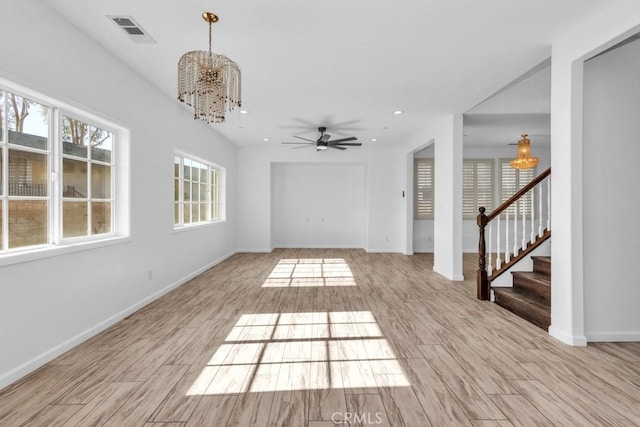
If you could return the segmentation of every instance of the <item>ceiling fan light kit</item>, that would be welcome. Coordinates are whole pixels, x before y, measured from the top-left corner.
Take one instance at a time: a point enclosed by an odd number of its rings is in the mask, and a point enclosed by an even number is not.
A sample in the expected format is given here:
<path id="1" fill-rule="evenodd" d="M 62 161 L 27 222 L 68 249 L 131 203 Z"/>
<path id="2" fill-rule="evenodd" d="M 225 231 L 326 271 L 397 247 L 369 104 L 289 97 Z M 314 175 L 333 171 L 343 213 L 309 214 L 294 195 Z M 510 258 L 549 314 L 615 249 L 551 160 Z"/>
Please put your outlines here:
<path id="1" fill-rule="evenodd" d="M 178 63 L 177 94 L 177 99 L 194 109 L 194 119 L 200 118 L 208 123 L 222 123 L 225 119 L 225 112 L 241 106 L 241 73 L 237 64 L 226 56 L 212 53 L 212 24 L 219 21 L 218 16 L 210 12 L 204 12 L 202 16 L 209 26 L 209 51 L 194 51 L 188 52 L 181 57 Z"/>
<path id="2" fill-rule="evenodd" d="M 510 161 L 510 165 L 515 169 L 530 169 L 534 167 L 538 164 L 539 160 L 537 157 L 532 157 L 531 154 L 530 140 L 527 134 L 522 134 L 522 139 L 518 141 L 518 149 L 517 158 Z"/>
<path id="3" fill-rule="evenodd" d="M 340 150 L 346 150 L 346 146 L 360 146 L 363 144 L 359 142 L 349 142 L 352 141 L 357 141 L 357 137 L 348 137 L 335 140 L 331 140 L 331 135 L 325 133 L 326 131 L 326 127 L 319 127 L 320 136 L 316 141 L 306 138 L 294 135 L 294 137 L 308 142 L 283 142 L 283 144 L 301 145 L 298 147 L 293 147 L 294 149 L 303 148 L 316 147 L 316 151 L 323 151 L 329 148 L 332 148 Z"/>

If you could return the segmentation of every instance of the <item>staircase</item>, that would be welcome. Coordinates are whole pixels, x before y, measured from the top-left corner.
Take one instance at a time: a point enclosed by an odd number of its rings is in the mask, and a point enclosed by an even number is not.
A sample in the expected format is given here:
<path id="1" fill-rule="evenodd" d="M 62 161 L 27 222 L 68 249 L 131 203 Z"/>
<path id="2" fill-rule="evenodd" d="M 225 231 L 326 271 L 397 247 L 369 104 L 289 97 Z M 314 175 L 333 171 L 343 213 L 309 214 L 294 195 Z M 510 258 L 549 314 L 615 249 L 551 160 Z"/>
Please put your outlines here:
<path id="1" fill-rule="evenodd" d="M 550 220 L 551 212 L 550 181 L 552 172 L 549 168 L 532 180 L 489 214 L 484 207 L 480 207 L 477 222 L 479 229 L 479 268 L 477 274 L 477 298 L 481 300 L 490 300 L 492 293 L 495 303 L 540 327 L 547 330 L 550 325 L 551 277 L 551 258 L 544 256 L 531 256 L 533 263 L 533 272 L 512 272 L 513 287 L 492 287 L 492 282 L 519 262 L 547 240 L 551 238 Z"/>
<path id="2" fill-rule="evenodd" d="M 533 272 L 512 272 L 513 280 L 513 287 L 492 287 L 495 303 L 543 329 L 547 330 L 551 323 L 550 316 L 551 286 L 551 257 L 536 256 L 532 257 L 533 263 Z"/>

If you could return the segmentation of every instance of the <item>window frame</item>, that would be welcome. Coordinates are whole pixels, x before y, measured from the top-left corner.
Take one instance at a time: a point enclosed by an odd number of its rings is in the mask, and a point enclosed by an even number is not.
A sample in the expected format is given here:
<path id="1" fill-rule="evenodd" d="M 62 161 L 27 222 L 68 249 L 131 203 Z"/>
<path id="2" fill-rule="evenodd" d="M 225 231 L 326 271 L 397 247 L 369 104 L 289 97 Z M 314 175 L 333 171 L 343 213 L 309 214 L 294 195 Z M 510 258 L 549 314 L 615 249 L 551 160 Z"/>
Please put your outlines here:
<path id="1" fill-rule="evenodd" d="M 13 196 L 9 195 L 9 149 L 15 149 L 25 152 L 43 153 L 43 150 L 8 143 L 9 126 L 2 126 L 2 139 L 0 143 L 0 151 L 2 155 L 2 187 L 0 193 L 0 206 L 2 210 L 2 240 L 0 244 L 0 266 L 8 265 L 124 242 L 130 240 L 129 183 L 130 175 L 129 166 L 129 151 L 130 131 L 126 128 L 91 112 L 84 108 L 79 108 L 4 79 L 0 77 L 0 89 L 3 93 L 3 120 L 7 120 L 8 92 L 45 106 L 49 109 L 47 140 L 47 197 Z M 111 232 L 63 239 L 62 220 L 63 199 L 62 194 L 63 177 L 62 130 L 61 121 L 63 115 L 82 121 L 88 124 L 109 131 L 112 137 L 111 178 Z M 9 200 L 35 200 L 47 200 L 46 243 L 9 248 Z"/>
<path id="2" fill-rule="evenodd" d="M 524 169 L 527 171 L 531 171 L 531 177 L 522 183 L 521 178 L 522 170 L 511 168 L 510 163 L 511 159 L 507 158 L 498 158 L 499 178 L 498 197 L 501 204 L 522 188 L 532 181 L 537 175 L 537 166 L 530 169 Z M 516 175 L 515 190 L 503 196 L 505 184 L 503 176 L 504 176 L 504 170 L 503 165 L 507 165 L 508 168 L 513 169 Z M 537 205 L 537 198 L 533 196 L 533 203 L 528 203 L 525 207 L 525 218 L 530 219 L 535 212 Z M 513 205 L 507 208 L 500 216 L 503 218 L 507 215 L 514 217 L 514 210 Z M 519 205 L 518 208 L 517 216 L 521 217 L 523 213 Z"/>
<path id="3" fill-rule="evenodd" d="M 434 219 L 435 185 L 435 163 L 434 158 L 414 158 L 414 220 L 430 220 Z M 430 192 L 426 200 L 430 202 L 430 211 L 425 214 L 419 214 L 419 194 L 420 190 L 419 183 L 419 171 L 418 167 L 421 162 L 430 165 L 429 171 L 431 187 Z"/>
<path id="4" fill-rule="evenodd" d="M 56 147 L 57 174 L 56 189 L 60 202 L 60 208 L 58 212 L 57 225 L 58 239 L 62 242 L 66 241 L 73 242 L 89 241 L 113 236 L 116 228 L 115 217 L 115 206 L 117 198 L 116 189 L 116 177 L 117 165 L 115 160 L 117 155 L 118 137 L 114 131 L 77 114 L 78 113 L 68 111 L 63 108 L 58 108 L 56 122 L 57 130 L 60 140 Z M 92 159 L 91 145 L 87 146 L 87 157 L 83 158 L 64 153 L 64 143 L 61 136 L 63 127 L 62 123 L 64 117 L 82 122 L 87 125 L 102 129 L 109 132 L 112 138 L 111 159 L 109 163 Z M 88 193 L 86 198 L 72 198 L 64 197 L 64 159 L 84 162 L 88 165 L 87 172 L 87 189 Z M 87 235 L 83 236 L 64 237 L 64 201 L 69 202 L 74 201 L 87 203 Z M 111 194 L 109 199 L 94 198 L 92 188 L 92 169 L 94 164 L 110 167 L 110 178 Z M 94 234 L 91 230 L 92 222 L 92 206 L 94 202 L 107 202 L 111 204 L 110 223 L 110 232 Z"/>
<path id="5" fill-rule="evenodd" d="M 475 220 L 479 214 L 478 209 L 481 205 L 478 200 L 479 196 L 477 189 L 478 176 L 477 171 L 478 171 L 477 164 L 480 163 L 485 163 L 490 166 L 490 190 L 489 192 L 491 200 L 491 206 L 484 206 L 487 210 L 487 212 L 491 212 L 495 207 L 495 161 L 493 158 L 464 158 L 462 171 L 463 175 L 462 179 L 463 183 L 462 200 L 462 214 L 463 220 Z M 473 192 L 475 208 L 474 212 L 465 212 L 464 208 L 465 204 L 465 200 L 464 171 L 465 163 L 472 163 L 475 165 L 474 170 L 474 187 Z"/>
<path id="6" fill-rule="evenodd" d="M 175 231 L 187 230 L 193 228 L 226 222 L 226 169 L 220 165 L 193 155 L 181 150 L 174 150 L 172 163 L 174 170 L 172 176 L 174 195 L 172 199 L 173 213 L 172 217 L 173 229 Z M 206 189 L 207 187 L 206 205 L 207 215 L 205 220 L 201 221 L 184 223 L 184 186 L 185 182 L 184 171 L 184 167 L 185 159 L 206 167 L 207 173 Z M 214 186 L 212 174 L 213 171 L 217 171 L 218 180 L 217 185 L 217 202 L 219 217 L 214 219 L 214 202 L 212 198 L 214 191 Z M 202 204 L 203 199 L 200 195 L 198 202 L 194 203 L 192 197 L 190 189 L 190 199 L 188 202 L 191 209 L 190 216 L 193 217 L 193 204 Z M 180 159 L 178 169 L 179 175 L 175 176 L 176 159 Z M 178 182 L 178 191 L 177 189 L 178 201 L 175 197 L 175 185 L 176 179 Z M 176 206 L 178 214 L 178 219 L 176 222 Z M 203 181 L 197 181 L 201 186 Z"/>

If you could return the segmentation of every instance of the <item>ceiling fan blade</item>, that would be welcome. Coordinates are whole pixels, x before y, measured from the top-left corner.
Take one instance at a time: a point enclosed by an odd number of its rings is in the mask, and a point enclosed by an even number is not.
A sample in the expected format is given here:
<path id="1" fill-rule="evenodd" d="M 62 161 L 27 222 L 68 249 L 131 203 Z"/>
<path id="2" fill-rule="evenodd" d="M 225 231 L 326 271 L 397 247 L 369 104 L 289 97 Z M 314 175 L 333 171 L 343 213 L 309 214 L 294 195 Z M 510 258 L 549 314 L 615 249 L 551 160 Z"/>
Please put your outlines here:
<path id="1" fill-rule="evenodd" d="M 360 146 L 363 144 L 361 143 L 340 143 L 334 144 L 333 142 L 329 142 L 329 145 L 333 145 L 348 146 Z"/>
<path id="2" fill-rule="evenodd" d="M 316 143 L 314 142 L 282 142 L 282 144 L 286 144 L 303 145 L 312 145 Z"/>
<path id="3" fill-rule="evenodd" d="M 345 149 L 347 148 L 343 147 L 336 145 L 328 145 L 328 147 L 341 150 L 347 150 Z"/>
<path id="4" fill-rule="evenodd" d="M 293 135 L 295 136 L 292 137 L 296 138 L 311 142 L 312 143 L 316 143 L 316 141 L 302 137 Z"/>
<path id="5" fill-rule="evenodd" d="M 295 149 L 308 148 L 315 147 L 315 144 L 306 144 L 303 146 L 294 147 L 291 149 Z"/>
<path id="6" fill-rule="evenodd" d="M 324 136 L 323 134 L 319 141 L 322 142 L 328 142 L 331 137 L 332 136 L 328 134 L 324 134 Z"/>
<path id="7" fill-rule="evenodd" d="M 354 141 L 358 139 L 355 137 L 347 137 L 349 138 L 344 138 L 330 141 L 330 143 L 334 144 L 344 142 L 350 141 Z"/>

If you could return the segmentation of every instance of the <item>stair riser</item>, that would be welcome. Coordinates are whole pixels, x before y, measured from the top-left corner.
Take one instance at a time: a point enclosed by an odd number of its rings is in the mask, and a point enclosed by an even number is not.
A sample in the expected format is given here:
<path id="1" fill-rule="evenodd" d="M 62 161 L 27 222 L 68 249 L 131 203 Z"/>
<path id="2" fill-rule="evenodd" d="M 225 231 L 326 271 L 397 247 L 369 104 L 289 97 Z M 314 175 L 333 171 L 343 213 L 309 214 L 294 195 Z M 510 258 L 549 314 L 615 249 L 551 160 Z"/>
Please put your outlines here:
<path id="1" fill-rule="evenodd" d="M 551 275 L 551 264 L 549 261 L 537 258 L 533 258 L 533 271 L 542 274 L 544 274 L 550 277 Z"/>
<path id="2" fill-rule="evenodd" d="M 550 286 L 544 285 L 537 282 L 529 279 L 525 277 L 513 276 L 513 286 L 516 288 L 524 289 L 549 301 L 550 301 L 551 297 L 551 290 Z"/>
<path id="3" fill-rule="evenodd" d="M 551 323 L 550 316 L 532 309 L 528 306 L 522 304 L 509 298 L 503 298 L 502 296 L 496 295 L 495 302 L 502 307 L 535 325 L 547 331 Z"/>

